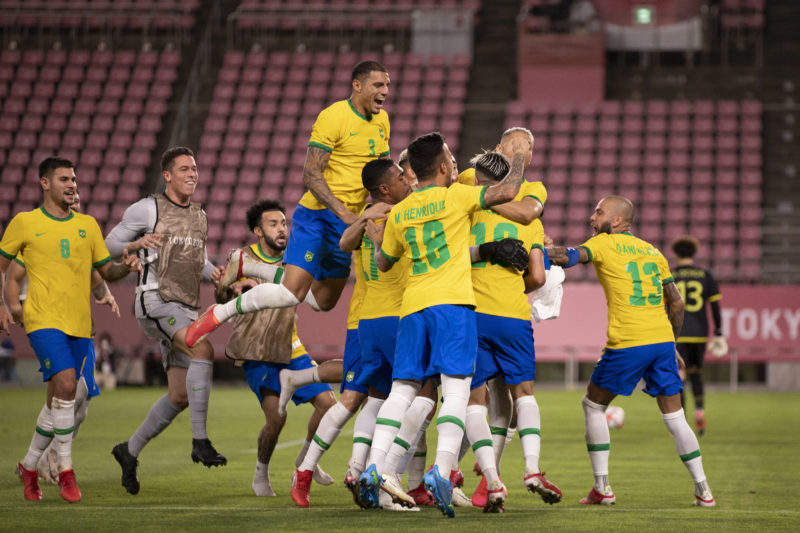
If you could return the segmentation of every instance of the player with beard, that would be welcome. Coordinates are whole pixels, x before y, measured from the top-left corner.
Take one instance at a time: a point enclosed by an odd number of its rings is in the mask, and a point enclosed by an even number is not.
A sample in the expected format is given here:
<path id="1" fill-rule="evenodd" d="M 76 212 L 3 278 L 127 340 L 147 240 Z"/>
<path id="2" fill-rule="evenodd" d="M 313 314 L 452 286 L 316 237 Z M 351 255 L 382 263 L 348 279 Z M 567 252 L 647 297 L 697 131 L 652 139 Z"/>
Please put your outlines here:
<path id="1" fill-rule="evenodd" d="M 101 231 L 94 218 L 71 210 L 77 188 L 77 180 L 73 164 L 69 160 L 51 157 L 44 160 L 38 167 L 39 184 L 43 192 L 43 205 L 38 209 L 17 214 L 8 225 L 0 241 L 0 272 L 5 273 L 10 263 L 18 254 L 23 256 L 29 280 L 28 294 L 24 306 L 20 304 L 18 290 L 8 301 L 10 316 L 1 317 L 0 326 L 5 329 L 9 319 L 21 320 L 41 367 L 43 381 L 47 383 L 46 402 L 37 418 L 36 427 L 28 452 L 17 466 L 17 473 L 22 478 L 25 498 L 29 500 L 42 500 L 42 492 L 38 484 L 37 464 L 47 446 L 54 440 L 58 459 L 58 481 L 61 497 L 70 503 L 80 501 L 82 497 L 72 465 L 72 444 L 75 421 L 75 403 L 76 387 L 92 343 L 91 334 L 90 284 L 92 267 L 107 281 L 120 280 L 132 271 L 140 271 L 141 265 L 136 257 L 124 257 L 123 263 L 114 263 L 103 241 Z"/>
<path id="2" fill-rule="evenodd" d="M 295 321 L 295 307 L 278 309 L 269 309 L 236 317 L 233 323 L 233 332 L 226 346 L 226 355 L 242 365 L 249 385 L 258 399 L 265 416 L 266 421 L 258 436 L 258 457 L 252 487 L 257 496 L 275 496 L 269 477 L 269 463 L 287 416 L 277 410 L 281 388 L 279 374 L 282 369 L 301 370 L 314 367 L 316 363 L 310 357 L 297 336 Z M 280 281 L 282 260 L 286 245 L 287 227 L 284 207 L 278 202 L 271 200 L 261 200 L 250 207 L 246 215 L 248 227 L 258 237 L 258 242 L 237 250 L 236 257 L 278 267 L 276 283 Z M 308 437 L 296 461 L 298 465 L 304 458 L 321 418 L 336 401 L 330 385 L 317 383 L 300 387 L 293 392 L 292 398 L 296 405 L 309 402 L 316 408 L 308 423 Z M 225 302 L 232 298 L 239 299 L 244 291 L 252 289 L 265 280 L 254 275 L 237 280 L 227 287 L 220 284 L 217 291 L 217 301 Z M 318 482 L 328 485 L 334 481 L 316 465 L 309 474 L 309 484 L 312 472 Z M 235 261 L 229 268 L 237 269 L 238 265 Z"/>
<path id="3" fill-rule="evenodd" d="M 595 367 L 582 403 L 585 420 L 585 436 L 595 479 L 593 488 L 579 503 L 607 505 L 615 503 L 616 499 L 608 480 L 608 463 L 610 448 L 610 435 L 604 411 L 617 395 L 630 395 L 642 377 L 646 384 L 644 392 L 656 398 L 665 425 L 674 438 L 678 453 L 694 482 L 694 505 L 708 507 L 716 506 L 703 469 L 698 440 L 685 419 L 680 397 L 682 386 L 679 370 L 684 364 L 675 347 L 675 341 L 681 330 L 684 311 L 684 305 L 665 258 L 655 247 L 629 233 L 635 217 L 632 201 L 620 196 L 609 196 L 601 199 L 589 220 L 595 235 L 578 248 L 552 247 L 547 249 L 551 263 L 566 267 L 592 262 L 606 297 L 608 308 L 607 342 L 601 358 Z"/>

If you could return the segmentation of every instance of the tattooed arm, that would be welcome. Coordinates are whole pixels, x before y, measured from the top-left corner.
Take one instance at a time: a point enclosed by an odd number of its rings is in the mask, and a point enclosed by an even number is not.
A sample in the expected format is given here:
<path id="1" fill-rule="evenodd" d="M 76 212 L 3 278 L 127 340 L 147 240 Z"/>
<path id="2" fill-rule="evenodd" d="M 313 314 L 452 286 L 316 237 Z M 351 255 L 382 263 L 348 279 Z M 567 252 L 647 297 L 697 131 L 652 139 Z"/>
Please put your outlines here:
<path id="1" fill-rule="evenodd" d="M 342 202 L 335 197 L 324 177 L 323 172 L 328 163 L 331 154 L 327 150 L 314 146 L 309 146 L 307 152 L 306 160 L 303 172 L 303 183 L 316 199 L 343 221 L 349 226 L 355 222 L 358 216 L 348 210 Z"/>
<path id="2" fill-rule="evenodd" d="M 666 301 L 668 314 L 675 338 L 677 339 L 682 328 L 685 306 L 679 291 L 673 281 L 663 287 L 663 291 Z"/>
<path id="3" fill-rule="evenodd" d="M 547 251 L 551 264 L 562 266 L 567 266 L 569 261 L 568 253 L 568 247 L 558 247 L 552 246 L 547 248 Z M 588 263 L 590 260 L 587 250 L 581 246 L 576 249 L 579 254 L 578 263 Z M 576 250 L 570 248 L 569 250 Z"/>
<path id="4" fill-rule="evenodd" d="M 511 168 L 509 174 L 500 182 L 487 188 L 484 195 L 484 203 L 488 206 L 492 206 L 513 200 L 518 192 L 523 179 L 523 174 L 526 154 L 530 151 L 530 142 L 526 139 L 515 139 L 512 145 L 512 153 Z"/>

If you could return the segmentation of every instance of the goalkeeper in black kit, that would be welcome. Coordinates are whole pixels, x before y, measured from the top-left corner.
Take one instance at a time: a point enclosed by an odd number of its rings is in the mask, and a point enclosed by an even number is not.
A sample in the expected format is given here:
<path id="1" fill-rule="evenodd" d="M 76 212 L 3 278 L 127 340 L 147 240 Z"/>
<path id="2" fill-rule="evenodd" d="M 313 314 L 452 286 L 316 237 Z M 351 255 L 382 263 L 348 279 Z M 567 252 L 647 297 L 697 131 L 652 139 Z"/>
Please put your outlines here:
<path id="1" fill-rule="evenodd" d="M 710 304 L 714 325 L 714 334 L 707 346 L 709 350 L 715 357 L 722 357 L 728 353 L 727 343 L 722 334 L 721 309 L 719 303 L 722 297 L 716 282 L 710 272 L 695 265 L 693 259 L 699 248 L 699 242 L 693 237 L 688 235 L 677 238 L 672 244 L 672 248 L 678 259 L 672 270 L 676 285 L 685 303 L 685 313 L 681 332 L 676 341 L 676 347 L 686 364 L 686 374 L 690 382 L 695 401 L 695 428 L 698 435 L 703 435 L 707 429 L 704 408 L 704 386 L 702 376 L 703 359 L 709 336 L 709 327 L 706 304 Z M 684 399 L 682 392 L 682 404 Z"/>

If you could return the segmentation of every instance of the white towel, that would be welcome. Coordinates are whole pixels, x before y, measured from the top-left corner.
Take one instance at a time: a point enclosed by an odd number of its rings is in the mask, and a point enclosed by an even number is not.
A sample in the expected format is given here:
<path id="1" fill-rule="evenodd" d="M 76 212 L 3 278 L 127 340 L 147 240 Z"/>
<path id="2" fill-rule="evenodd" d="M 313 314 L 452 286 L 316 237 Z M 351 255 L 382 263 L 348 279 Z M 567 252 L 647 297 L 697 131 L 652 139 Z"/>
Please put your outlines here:
<path id="1" fill-rule="evenodd" d="M 545 284 L 534 292 L 531 310 L 531 317 L 536 323 L 546 320 L 554 319 L 559 316 L 563 293 L 563 289 L 562 285 L 565 278 L 565 273 L 563 268 L 557 265 L 551 265 L 550 269 L 546 271 L 546 280 Z"/>

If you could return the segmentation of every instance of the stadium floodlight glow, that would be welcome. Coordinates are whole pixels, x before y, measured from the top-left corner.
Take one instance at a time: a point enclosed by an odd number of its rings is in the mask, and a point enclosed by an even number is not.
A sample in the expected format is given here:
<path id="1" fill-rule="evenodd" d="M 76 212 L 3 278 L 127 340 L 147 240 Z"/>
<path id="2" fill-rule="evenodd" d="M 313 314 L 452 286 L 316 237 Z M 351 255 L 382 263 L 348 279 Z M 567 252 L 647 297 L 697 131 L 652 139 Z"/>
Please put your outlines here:
<path id="1" fill-rule="evenodd" d="M 654 5 L 634 5 L 632 8 L 632 25 L 651 25 L 655 23 L 656 15 L 656 9 Z"/>

